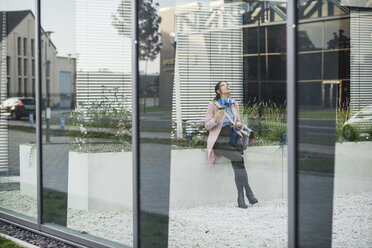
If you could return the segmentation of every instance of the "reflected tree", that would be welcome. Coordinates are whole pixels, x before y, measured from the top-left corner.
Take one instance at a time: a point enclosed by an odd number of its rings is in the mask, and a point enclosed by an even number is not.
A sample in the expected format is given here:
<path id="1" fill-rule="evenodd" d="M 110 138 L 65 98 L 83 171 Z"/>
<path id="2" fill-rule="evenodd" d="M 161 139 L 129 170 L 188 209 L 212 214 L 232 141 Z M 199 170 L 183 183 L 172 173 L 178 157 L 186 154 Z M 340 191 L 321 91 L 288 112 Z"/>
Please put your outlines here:
<path id="1" fill-rule="evenodd" d="M 316 49 L 315 46 L 311 40 L 309 36 L 306 31 L 298 31 L 298 50 L 301 51 L 312 50 Z"/>
<path id="2" fill-rule="evenodd" d="M 160 28 L 161 18 L 158 13 L 159 4 L 154 2 L 151 0 L 139 0 L 138 6 L 141 6 L 138 10 L 138 56 L 139 60 L 146 62 L 145 67 L 145 75 L 147 75 L 147 70 L 148 62 L 155 60 L 161 50 L 162 45 L 160 38 Z M 131 33 L 131 27 L 130 14 L 127 10 L 130 5 L 131 0 L 122 0 L 117 10 L 116 14 L 112 14 L 112 25 L 118 30 L 119 34 L 125 36 L 130 37 Z M 146 97 L 147 87 L 145 86 L 144 92 L 144 96 Z"/>
<path id="3" fill-rule="evenodd" d="M 344 30 L 340 29 L 338 34 L 335 32 L 333 32 L 333 39 L 329 40 L 327 43 L 328 49 L 337 49 L 350 48 L 350 38 L 346 37 L 344 33 L 345 33 Z"/>

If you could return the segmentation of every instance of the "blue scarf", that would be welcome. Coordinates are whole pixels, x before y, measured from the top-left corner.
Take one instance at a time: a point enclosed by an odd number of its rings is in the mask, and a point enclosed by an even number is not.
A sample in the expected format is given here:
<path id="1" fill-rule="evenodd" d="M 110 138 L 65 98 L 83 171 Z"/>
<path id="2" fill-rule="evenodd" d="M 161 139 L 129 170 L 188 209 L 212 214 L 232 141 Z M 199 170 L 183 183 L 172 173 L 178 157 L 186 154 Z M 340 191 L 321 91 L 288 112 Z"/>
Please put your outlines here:
<path id="1" fill-rule="evenodd" d="M 224 98 L 217 100 L 219 101 L 221 105 L 229 107 L 231 103 L 231 98 L 229 97 L 228 99 Z"/>

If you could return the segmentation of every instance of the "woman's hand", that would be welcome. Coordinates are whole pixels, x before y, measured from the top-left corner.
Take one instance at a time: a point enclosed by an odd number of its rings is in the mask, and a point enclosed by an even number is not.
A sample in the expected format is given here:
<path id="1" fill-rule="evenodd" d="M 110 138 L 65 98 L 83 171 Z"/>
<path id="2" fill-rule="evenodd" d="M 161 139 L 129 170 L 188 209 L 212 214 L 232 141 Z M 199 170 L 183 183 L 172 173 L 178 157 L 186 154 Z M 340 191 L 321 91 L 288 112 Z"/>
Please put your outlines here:
<path id="1" fill-rule="evenodd" d="M 224 117 L 225 113 L 225 110 L 218 110 L 215 115 L 214 118 L 215 121 L 217 121 L 223 117 Z"/>

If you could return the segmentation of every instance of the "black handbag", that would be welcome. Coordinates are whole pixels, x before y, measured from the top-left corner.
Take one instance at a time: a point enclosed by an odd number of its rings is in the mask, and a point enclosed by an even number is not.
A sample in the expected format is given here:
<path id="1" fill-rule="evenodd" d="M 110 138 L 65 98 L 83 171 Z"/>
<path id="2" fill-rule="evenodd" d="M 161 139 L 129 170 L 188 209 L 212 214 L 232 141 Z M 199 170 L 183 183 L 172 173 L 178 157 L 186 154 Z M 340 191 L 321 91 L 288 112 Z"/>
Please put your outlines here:
<path id="1" fill-rule="evenodd" d="M 240 131 L 242 135 L 243 140 L 242 141 L 242 149 L 245 150 L 246 150 L 250 142 L 249 141 L 249 140 L 254 138 L 254 132 L 250 129 L 243 125 L 243 127 Z M 232 128 L 229 143 L 230 145 L 235 146 L 239 145 L 239 137 L 240 137 L 236 131 L 235 128 Z"/>

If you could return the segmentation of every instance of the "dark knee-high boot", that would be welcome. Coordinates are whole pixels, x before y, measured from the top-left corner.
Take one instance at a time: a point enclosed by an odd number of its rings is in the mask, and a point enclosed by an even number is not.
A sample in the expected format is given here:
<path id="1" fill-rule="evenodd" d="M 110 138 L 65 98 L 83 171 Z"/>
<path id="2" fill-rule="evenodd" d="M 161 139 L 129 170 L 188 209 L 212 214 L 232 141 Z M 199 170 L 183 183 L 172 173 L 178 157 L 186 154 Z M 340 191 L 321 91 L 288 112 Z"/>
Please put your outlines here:
<path id="1" fill-rule="evenodd" d="M 256 197 L 254 195 L 248 183 L 248 180 L 247 183 L 245 187 L 244 187 L 246 191 L 246 194 L 250 204 L 253 204 L 251 205 L 258 203 L 258 201 Z"/>
<path id="2" fill-rule="evenodd" d="M 237 188 L 238 196 L 238 200 L 237 198 L 238 203 L 238 207 L 246 209 L 248 207 L 245 202 L 244 197 L 244 192 L 243 188 L 244 188 L 242 179 L 238 170 L 239 169 L 237 165 L 233 162 L 232 164 L 234 172 L 235 182 Z"/>
<path id="3" fill-rule="evenodd" d="M 236 182 L 238 194 L 238 200 L 237 198 L 238 203 L 238 207 L 241 208 L 246 209 L 248 207 L 245 202 L 244 198 L 244 194 L 243 185 L 240 185 L 242 184 Z M 239 186 L 237 185 L 240 184 Z M 235 179 L 236 181 L 236 178 Z"/>

